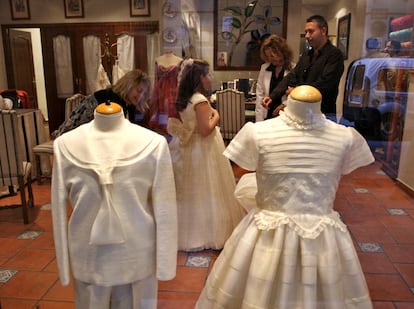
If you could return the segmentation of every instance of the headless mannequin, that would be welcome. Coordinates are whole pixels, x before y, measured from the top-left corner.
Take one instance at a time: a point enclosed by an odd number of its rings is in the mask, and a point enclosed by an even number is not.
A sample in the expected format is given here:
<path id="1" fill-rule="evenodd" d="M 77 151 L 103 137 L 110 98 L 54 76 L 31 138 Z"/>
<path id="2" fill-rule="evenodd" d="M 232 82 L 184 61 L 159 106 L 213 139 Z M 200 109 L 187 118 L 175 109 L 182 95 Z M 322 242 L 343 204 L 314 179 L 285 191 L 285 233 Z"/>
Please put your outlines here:
<path id="1" fill-rule="evenodd" d="M 171 51 L 166 51 L 164 54 L 156 58 L 156 63 L 165 67 L 174 66 L 179 64 L 183 59 L 177 56 Z"/>
<path id="2" fill-rule="evenodd" d="M 168 117 L 179 118 L 178 113 L 175 109 L 175 100 L 178 87 L 177 77 L 182 68 L 183 59 L 177 56 L 171 51 L 166 51 L 164 54 L 156 58 L 156 66 L 154 86 L 152 96 L 153 103 L 150 109 L 151 120 L 149 122 L 149 127 L 153 130 L 163 135 L 168 136 L 166 128 Z"/>

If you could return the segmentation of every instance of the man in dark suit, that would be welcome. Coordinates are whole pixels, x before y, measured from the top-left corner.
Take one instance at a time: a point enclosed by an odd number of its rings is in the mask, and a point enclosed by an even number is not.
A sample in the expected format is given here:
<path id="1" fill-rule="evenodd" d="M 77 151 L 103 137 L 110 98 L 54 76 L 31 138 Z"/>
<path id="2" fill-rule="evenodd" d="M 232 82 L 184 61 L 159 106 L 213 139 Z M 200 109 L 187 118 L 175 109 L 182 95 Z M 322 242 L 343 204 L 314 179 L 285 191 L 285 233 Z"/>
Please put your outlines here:
<path id="1" fill-rule="evenodd" d="M 309 50 L 301 55 L 297 64 L 293 70 L 286 76 L 270 94 L 269 96 L 264 98 L 262 105 L 266 108 L 284 95 L 288 95 L 295 86 L 302 85 L 311 85 L 318 89 L 322 95 L 322 101 L 321 110 L 328 118 L 336 121 L 336 101 L 340 79 L 344 71 L 344 57 L 342 52 L 329 41 L 328 36 L 328 25 L 324 17 L 317 15 L 313 15 L 306 20 L 305 31 L 305 37 L 310 46 Z M 273 117 L 277 116 L 284 107 L 283 103 L 273 111 Z"/>

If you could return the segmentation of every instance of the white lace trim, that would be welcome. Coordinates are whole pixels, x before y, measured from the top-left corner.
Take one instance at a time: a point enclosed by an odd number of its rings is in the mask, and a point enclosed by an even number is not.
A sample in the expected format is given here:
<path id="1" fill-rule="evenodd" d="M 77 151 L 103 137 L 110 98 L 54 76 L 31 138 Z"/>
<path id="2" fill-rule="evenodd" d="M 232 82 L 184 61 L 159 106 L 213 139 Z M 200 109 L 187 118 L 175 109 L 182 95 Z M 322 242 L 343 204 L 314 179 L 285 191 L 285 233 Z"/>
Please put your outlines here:
<path id="1" fill-rule="evenodd" d="M 297 119 L 291 114 L 286 110 L 284 110 L 279 112 L 280 118 L 288 125 L 300 130 L 307 130 L 318 129 L 323 128 L 326 124 L 326 119 L 325 115 L 321 114 L 313 114 L 309 115 L 306 119 Z"/>
<path id="2" fill-rule="evenodd" d="M 297 233 L 301 238 L 313 239 L 317 238 L 325 228 L 329 226 L 337 228 L 343 232 L 347 231 L 346 225 L 341 221 L 338 212 L 332 212 L 326 215 L 300 214 L 289 215 L 283 212 L 264 210 L 259 210 L 254 216 L 256 226 L 260 230 L 270 230 L 275 229 L 283 225 L 287 225 Z"/>

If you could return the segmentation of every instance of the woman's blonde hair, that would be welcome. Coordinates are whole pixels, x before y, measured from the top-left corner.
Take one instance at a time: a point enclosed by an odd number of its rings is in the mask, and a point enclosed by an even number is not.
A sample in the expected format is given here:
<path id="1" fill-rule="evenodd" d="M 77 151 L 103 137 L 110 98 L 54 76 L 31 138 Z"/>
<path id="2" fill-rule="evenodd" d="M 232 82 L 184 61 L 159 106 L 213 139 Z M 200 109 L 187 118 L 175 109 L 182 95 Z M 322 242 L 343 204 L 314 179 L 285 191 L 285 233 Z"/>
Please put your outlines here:
<path id="1" fill-rule="evenodd" d="M 260 52 L 260 56 L 263 61 L 267 62 L 268 60 L 265 54 L 265 50 L 271 49 L 275 53 L 279 53 L 282 57 L 284 62 L 283 67 L 288 70 L 291 70 L 292 68 L 293 51 L 291 49 L 284 38 L 274 34 L 272 34 L 264 40 L 261 46 Z"/>
<path id="2" fill-rule="evenodd" d="M 143 85 L 145 90 L 142 97 L 143 99 L 138 102 L 136 108 L 141 112 L 145 111 L 148 107 L 148 103 L 150 96 L 150 88 L 151 86 L 149 77 L 146 73 L 139 69 L 135 69 L 128 72 L 124 75 L 113 85 L 112 90 L 120 96 L 127 104 L 131 105 L 134 102 L 129 102 L 128 95 L 131 89 L 139 85 Z"/>

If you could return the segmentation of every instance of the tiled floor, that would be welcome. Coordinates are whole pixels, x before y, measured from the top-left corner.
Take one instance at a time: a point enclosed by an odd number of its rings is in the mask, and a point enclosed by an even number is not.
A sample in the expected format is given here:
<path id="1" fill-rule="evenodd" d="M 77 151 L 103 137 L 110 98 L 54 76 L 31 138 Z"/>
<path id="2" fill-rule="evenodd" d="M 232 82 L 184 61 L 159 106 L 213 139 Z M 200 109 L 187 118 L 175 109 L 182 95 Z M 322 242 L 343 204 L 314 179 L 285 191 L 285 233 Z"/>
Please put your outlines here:
<path id="1" fill-rule="evenodd" d="M 340 185 L 335 205 L 352 234 L 376 309 L 405 309 L 414 308 L 414 200 L 394 182 L 382 172 L 379 164 L 375 163 L 344 177 Z M 62 287 L 58 280 L 57 269 L 54 252 L 50 208 L 50 184 L 37 185 L 33 183 L 36 207 L 31 210 L 31 224 L 22 225 L 21 208 L 8 209 L 0 208 L 0 295 L 1 309 L 39 308 L 44 309 L 65 309 L 74 308 L 72 286 Z M 179 252 L 176 278 L 172 281 L 159 283 L 159 308 L 193 308 L 211 267 L 219 252 L 213 251 L 206 251 L 195 253 Z M 0 198 L 0 206 L 18 203 L 18 197 Z"/>

